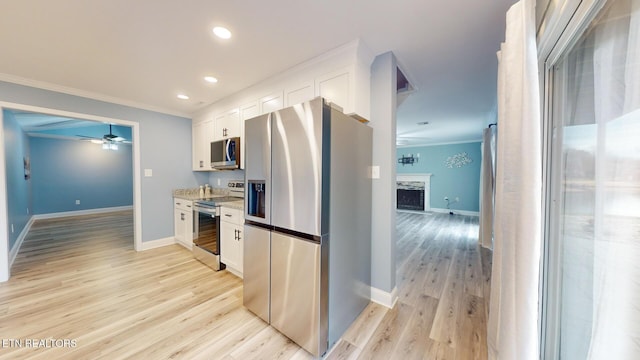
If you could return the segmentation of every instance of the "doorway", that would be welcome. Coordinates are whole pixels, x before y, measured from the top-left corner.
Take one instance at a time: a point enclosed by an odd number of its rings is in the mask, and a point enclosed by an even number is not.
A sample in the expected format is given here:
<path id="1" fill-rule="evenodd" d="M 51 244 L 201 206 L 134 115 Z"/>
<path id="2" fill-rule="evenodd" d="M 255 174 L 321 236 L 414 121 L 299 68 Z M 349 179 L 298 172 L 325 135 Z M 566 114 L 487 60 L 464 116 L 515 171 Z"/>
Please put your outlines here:
<path id="1" fill-rule="evenodd" d="M 126 120 L 110 118 L 86 114 L 63 111 L 20 104 L 0 102 L 0 128 L 4 129 L 4 121 L 3 116 L 4 110 L 18 111 L 43 114 L 55 117 L 84 120 L 124 126 L 131 128 L 131 142 L 133 185 L 133 199 L 134 247 L 136 251 L 140 251 L 142 247 L 141 220 L 141 186 L 139 138 L 139 123 Z M 8 235 L 10 231 L 11 224 L 8 223 L 8 215 L 3 215 L 0 219 L 0 260 L 0 281 L 4 281 L 8 280 L 10 274 L 9 241 Z M 0 203 L 4 208 L 4 214 L 7 214 L 8 205 L 5 143 L 5 135 L 4 130 L 0 134 L 0 178 Z"/>

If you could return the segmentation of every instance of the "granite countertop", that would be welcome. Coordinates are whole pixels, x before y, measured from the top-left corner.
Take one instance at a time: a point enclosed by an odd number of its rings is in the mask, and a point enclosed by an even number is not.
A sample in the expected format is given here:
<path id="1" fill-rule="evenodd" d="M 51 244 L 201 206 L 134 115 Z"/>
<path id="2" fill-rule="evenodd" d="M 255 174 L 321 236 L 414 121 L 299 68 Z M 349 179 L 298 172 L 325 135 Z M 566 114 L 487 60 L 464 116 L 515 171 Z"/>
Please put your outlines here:
<path id="1" fill-rule="evenodd" d="M 244 210 L 244 200 L 240 200 L 236 201 L 232 201 L 221 203 L 221 206 L 233 209 L 242 210 Z"/>
<path id="2" fill-rule="evenodd" d="M 204 198 L 200 197 L 198 187 L 193 189 L 177 189 L 173 190 L 173 197 L 175 198 L 193 201 L 211 199 L 218 197 L 224 197 L 229 195 L 229 191 L 225 189 L 212 188 L 212 193 L 210 197 Z M 240 198 L 238 201 L 226 201 L 220 204 L 222 206 L 233 209 L 244 210 L 244 199 Z"/>

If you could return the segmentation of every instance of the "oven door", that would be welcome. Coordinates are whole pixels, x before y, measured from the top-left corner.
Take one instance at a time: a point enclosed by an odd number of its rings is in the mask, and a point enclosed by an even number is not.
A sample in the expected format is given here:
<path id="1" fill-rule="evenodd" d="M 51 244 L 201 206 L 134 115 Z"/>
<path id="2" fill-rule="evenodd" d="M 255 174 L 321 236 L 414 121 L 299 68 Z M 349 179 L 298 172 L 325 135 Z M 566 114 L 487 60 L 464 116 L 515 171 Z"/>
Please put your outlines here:
<path id="1" fill-rule="evenodd" d="M 214 208 L 202 207 L 196 204 L 194 207 L 194 226 L 193 253 L 196 258 L 215 270 L 220 270 L 225 268 L 224 264 L 220 264 L 220 244 L 219 240 L 220 218 L 218 209 Z"/>

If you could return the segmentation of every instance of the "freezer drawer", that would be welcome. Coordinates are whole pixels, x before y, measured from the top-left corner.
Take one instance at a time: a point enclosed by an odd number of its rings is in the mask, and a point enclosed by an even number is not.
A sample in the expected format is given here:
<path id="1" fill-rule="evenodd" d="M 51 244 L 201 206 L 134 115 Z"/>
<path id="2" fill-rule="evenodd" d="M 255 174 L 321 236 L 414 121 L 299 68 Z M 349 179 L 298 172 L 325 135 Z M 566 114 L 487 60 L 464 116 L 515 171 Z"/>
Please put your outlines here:
<path id="1" fill-rule="evenodd" d="M 268 230 L 245 224 L 244 229 L 244 242 L 243 259 L 244 263 L 243 276 L 244 281 L 243 288 L 243 302 L 244 306 L 268 323 L 270 322 L 270 274 L 271 232 Z"/>
<path id="2" fill-rule="evenodd" d="M 321 296 L 321 245 L 277 232 L 272 232 L 271 239 L 272 252 L 271 283 L 271 325 L 315 356 L 320 356 L 326 351 L 327 341 L 326 329 L 322 329 L 321 312 L 322 305 Z"/>

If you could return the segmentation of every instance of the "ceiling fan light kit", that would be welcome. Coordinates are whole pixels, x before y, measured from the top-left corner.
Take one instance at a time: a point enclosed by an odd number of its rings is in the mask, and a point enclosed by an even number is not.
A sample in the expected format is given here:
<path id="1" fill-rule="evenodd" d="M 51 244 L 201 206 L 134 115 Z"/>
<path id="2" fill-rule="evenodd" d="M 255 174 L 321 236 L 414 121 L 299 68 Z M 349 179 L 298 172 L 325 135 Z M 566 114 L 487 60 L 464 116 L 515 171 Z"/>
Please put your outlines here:
<path id="1" fill-rule="evenodd" d="M 80 137 L 87 138 L 84 140 L 88 140 L 92 143 L 97 144 L 102 144 L 102 150 L 118 150 L 118 144 L 126 141 L 126 139 L 117 135 L 114 135 L 112 131 L 112 124 L 109 124 L 109 133 L 104 135 L 100 138 L 91 137 L 83 135 L 76 135 Z"/>

